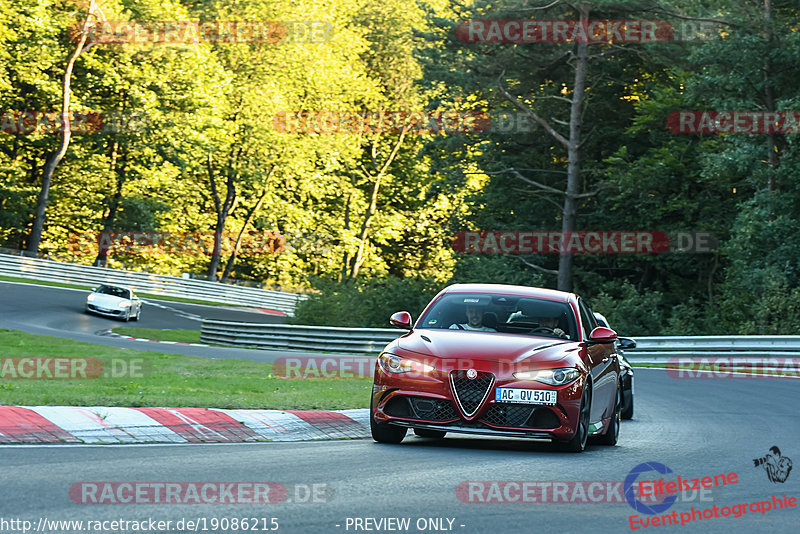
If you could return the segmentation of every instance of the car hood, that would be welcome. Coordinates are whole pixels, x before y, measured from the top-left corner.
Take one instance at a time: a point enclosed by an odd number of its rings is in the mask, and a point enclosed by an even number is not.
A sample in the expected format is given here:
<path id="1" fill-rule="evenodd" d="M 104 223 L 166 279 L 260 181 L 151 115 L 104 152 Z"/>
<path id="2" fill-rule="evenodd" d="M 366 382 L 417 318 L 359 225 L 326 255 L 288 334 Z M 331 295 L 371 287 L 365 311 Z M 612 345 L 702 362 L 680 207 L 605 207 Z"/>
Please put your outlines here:
<path id="1" fill-rule="evenodd" d="M 574 341 L 552 338 L 500 333 L 474 332 L 459 330 L 434 330 L 422 329 L 415 330 L 396 340 L 386 348 L 390 351 L 395 345 L 403 350 L 427 356 L 452 359 L 465 359 L 490 361 L 513 364 L 529 362 L 556 362 L 572 355 L 577 356 L 580 349 L 580 343 Z"/>
<path id="2" fill-rule="evenodd" d="M 111 295 L 94 293 L 94 298 L 91 304 L 104 308 L 115 309 L 118 307 L 120 302 L 128 299 L 123 299 L 119 297 Z"/>

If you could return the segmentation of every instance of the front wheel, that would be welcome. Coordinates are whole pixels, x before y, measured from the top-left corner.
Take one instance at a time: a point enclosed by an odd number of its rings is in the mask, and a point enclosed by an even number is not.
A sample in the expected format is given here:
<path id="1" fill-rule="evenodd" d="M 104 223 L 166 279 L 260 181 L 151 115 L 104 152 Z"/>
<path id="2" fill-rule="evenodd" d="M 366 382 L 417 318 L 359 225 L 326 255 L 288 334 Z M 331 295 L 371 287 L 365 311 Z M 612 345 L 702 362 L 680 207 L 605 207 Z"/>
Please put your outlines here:
<path id="1" fill-rule="evenodd" d="M 585 449 L 587 441 L 590 421 L 591 399 L 591 391 L 588 382 L 584 386 L 578 418 L 576 431 L 574 437 L 568 441 L 561 444 L 562 450 L 569 452 L 581 452 Z"/>
<path id="2" fill-rule="evenodd" d="M 371 400 L 370 411 L 370 427 L 373 440 L 380 443 L 399 444 L 405 437 L 408 430 L 404 427 L 400 427 L 388 424 L 383 424 L 375 422 L 374 418 L 373 403 Z"/>

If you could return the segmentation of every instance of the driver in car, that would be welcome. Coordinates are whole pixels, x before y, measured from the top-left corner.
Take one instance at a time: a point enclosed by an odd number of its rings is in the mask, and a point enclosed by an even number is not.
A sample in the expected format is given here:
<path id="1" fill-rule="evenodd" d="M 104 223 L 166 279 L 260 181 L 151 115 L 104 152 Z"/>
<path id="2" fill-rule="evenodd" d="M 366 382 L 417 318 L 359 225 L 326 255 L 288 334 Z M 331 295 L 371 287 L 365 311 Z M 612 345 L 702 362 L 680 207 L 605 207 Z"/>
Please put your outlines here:
<path id="1" fill-rule="evenodd" d="M 459 324 L 455 323 L 450 326 L 449 329 L 459 329 L 475 331 L 497 332 L 495 329 L 483 325 L 483 312 L 481 308 L 477 306 L 471 306 L 467 305 L 465 310 L 468 322 L 464 324 Z"/>
<path id="2" fill-rule="evenodd" d="M 547 328 L 552 330 L 555 335 L 561 338 L 566 338 L 568 337 L 562 329 L 558 327 L 558 317 L 538 317 L 539 326 Z"/>

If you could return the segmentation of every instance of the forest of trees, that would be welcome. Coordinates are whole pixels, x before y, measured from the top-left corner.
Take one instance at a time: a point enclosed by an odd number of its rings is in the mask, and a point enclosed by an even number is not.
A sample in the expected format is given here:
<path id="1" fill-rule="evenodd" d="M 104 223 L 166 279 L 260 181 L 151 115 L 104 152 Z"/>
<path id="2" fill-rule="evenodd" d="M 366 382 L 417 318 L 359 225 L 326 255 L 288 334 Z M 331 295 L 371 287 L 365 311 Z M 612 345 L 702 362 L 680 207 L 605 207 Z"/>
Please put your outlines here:
<path id="1" fill-rule="evenodd" d="M 296 322 L 384 327 L 389 313 L 405 308 L 416 316 L 431 296 L 448 283 L 475 282 L 520 284 L 571 290 L 581 294 L 624 335 L 794 334 L 800 331 L 800 136 L 796 130 L 755 133 L 676 133 L 667 120 L 678 111 L 800 112 L 800 9 L 796 0 L 418 0 L 248 0 L 0 0 L 0 247 L 67 261 L 177 275 L 188 272 L 211 279 L 248 281 L 313 295 L 298 311 Z M 718 244 L 713 250 L 638 254 L 467 254 L 452 243 L 464 231 L 647 231 L 712 234 Z M 520 42 L 469 21 L 656 21 L 659 38 L 649 42 L 611 38 Z M 470 131 L 437 128 L 408 120 L 392 127 L 332 130 L 319 122 L 292 129 L 290 123 L 325 112 L 371 112 L 440 113 L 476 118 Z M 212 236 L 207 253 L 76 250 L 74 236 L 131 233 Z M 267 24 L 260 38 L 198 38 L 181 26 L 159 42 L 156 21 L 256 21 Z M 247 246 L 248 235 L 273 235 L 273 252 Z M 52 122 L 66 109 L 74 119 L 70 135 Z M 134 22 L 127 38 L 113 38 L 123 21 Z M 224 235 L 232 246 L 213 246 L 213 236 Z"/>

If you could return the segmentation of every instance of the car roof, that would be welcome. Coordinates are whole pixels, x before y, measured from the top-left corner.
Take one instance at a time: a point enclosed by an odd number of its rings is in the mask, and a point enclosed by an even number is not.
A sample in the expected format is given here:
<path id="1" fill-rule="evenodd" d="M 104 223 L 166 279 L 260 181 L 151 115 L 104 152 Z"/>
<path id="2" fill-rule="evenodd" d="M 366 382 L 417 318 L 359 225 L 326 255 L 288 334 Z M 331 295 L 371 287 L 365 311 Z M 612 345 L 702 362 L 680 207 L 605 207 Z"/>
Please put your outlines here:
<path id="1" fill-rule="evenodd" d="M 500 293 L 518 296 L 544 298 L 544 299 L 569 302 L 573 294 L 561 291 L 543 288 L 525 286 L 498 284 L 454 284 L 445 288 L 442 293 L 484 292 L 489 293 Z"/>

